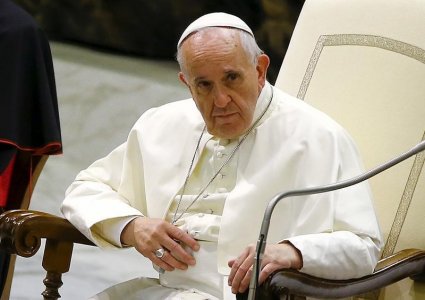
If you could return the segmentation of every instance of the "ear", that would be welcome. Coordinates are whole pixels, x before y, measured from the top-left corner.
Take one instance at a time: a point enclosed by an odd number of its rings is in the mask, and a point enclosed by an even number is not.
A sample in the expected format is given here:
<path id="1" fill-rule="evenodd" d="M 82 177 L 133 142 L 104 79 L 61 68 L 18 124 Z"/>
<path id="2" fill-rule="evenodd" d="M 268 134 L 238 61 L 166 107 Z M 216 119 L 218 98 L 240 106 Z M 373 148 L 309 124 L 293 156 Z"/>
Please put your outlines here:
<path id="1" fill-rule="evenodd" d="M 194 98 L 191 87 L 187 81 L 187 79 L 185 77 L 183 72 L 179 72 L 178 75 L 180 82 L 181 82 L 188 88 L 190 93 L 191 93 L 193 99 L 193 96 Z"/>
<path id="2" fill-rule="evenodd" d="M 186 85 L 186 86 L 190 88 L 183 73 L 184 72 L 179 72 L 178 75 L 180 82 L 181 82 Z"/>
<path id="3" fill-rule="evenodd" d="M 266 79 L 267 72 L 270 62 L 270 61 L 269 57 L 265 54 L 262 54 L 258 56 L 258 60 L 256 68 L 257 70 L 258 76 L 258 80 L 259 84 L 263 87 L 265 83 Z"/>

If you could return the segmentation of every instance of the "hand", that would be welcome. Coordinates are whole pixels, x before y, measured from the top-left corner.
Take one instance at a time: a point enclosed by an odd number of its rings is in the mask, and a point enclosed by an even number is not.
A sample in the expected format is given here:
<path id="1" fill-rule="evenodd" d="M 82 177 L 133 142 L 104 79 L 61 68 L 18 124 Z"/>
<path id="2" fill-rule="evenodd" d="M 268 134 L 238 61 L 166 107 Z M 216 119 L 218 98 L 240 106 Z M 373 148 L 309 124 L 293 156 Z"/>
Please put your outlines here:
<path id="1" fill-rule="evenodd" d="M 302 260 L 301 253 L 290 242 L 283 242 L 285 243 L 266 245 L 266 246 L 262 261 L 260 268 L 261 270 L 259 274 L 259 284 L 263 283 L 268 276 L 278 269 L 288 268 L 299 269 L 302 267 Z M 252 245 L 246 248 L 237 258 L 229 261 L 228 264 L 231 269 L 228 285 L 232 287 L 232 293 L 243 293 L 249 286 L 252 274 L 254 258 L 256 247 Z"/>
<path id="2" fill-rule="evenodd" d="M 121 235 L 121 241 L 126 244 L 134 246 L 136 250 L 152 261 L 154 264 L 167 271 L 172 271 L 176 268 L 182 270 L 186 270 L 189 265 L 195 265 L 195 259 L 182 246 L 186 245 L 194 251 L 199 251 L 199 243 L 187 233 L 173 225 L 161 219 L 156 219 L 144 217 L 137 217 L 128 224 L 124 229 Z M 155 255 L 155 250 L 161 248 L 165 250 L 163 257 L 159 258 Z"/>

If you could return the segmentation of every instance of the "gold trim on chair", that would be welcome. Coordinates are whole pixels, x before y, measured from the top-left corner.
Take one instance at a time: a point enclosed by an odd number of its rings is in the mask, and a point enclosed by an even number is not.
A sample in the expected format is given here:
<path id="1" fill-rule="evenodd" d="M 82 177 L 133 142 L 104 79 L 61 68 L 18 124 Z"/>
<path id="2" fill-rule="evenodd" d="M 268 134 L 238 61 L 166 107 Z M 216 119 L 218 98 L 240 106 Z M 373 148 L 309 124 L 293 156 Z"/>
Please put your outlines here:
<path id="1" fill-rule="evenodd" d="M 304 100 L 309 86 L 322 52 L 325 46 L 362 46 L 379 48 L 400 54 L 411 58 L 425 64 L 425 50 L 416 46 L 407 43 L 384 37 L 371 35 L 351 34 L 336 34 L 334 35 L 323 35 L 319 37 L 311 57 L 298 92 L 297 98 Z M 420 175 L 425 161 L 425 154 L 420 152 L 416 157 L 414 162 L 397 210 L 396 215 L 390 230 L 381 258 L 387 257 L 393 253 L 399 237 Z M 425 139 L 425 132 L 422 139 Z"/>
<path id="2" fill-rule="evenodd" d="M 338 34 L 334 35 L 324 35 L 320 36 L 309 62 L 307 69 L 301 84 L 296 98 L 304 99 L 309 85 L 322 51 L 325 46 L 347 46 L 345 45 L 374 47 L 398 53 L 409 57 L 425 64 L 425 50 L 410 44 L 384 37 L 371 35 L 349 34 Z"/>
<path id="3" fill-rule="evenodd" d="M 411 202 L 418 181 L 425 162 L 425 153 L 421 152 L 416 155 L 415 159 L 406 184 L 405 189 L 402 195 L 399 205 L 385 245 L 382 253 L 381 258 L 385 258 L 393 254 L 396 245 Z M 425 140 L 425 131 L 422 139 Z"/>

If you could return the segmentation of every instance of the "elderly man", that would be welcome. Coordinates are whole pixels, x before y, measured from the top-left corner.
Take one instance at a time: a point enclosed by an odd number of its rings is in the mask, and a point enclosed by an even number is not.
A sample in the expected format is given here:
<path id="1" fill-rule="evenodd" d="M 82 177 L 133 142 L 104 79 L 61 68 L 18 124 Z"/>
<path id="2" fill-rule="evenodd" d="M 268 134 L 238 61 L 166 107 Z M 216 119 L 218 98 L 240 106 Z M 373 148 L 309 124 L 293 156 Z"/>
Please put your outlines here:
<path id="1" fill-rule="evenodd" d="M 99 246 L 125 247 L 132 246 L 151 261 L 159 272 L 159 279 L 137 279 L 112 287 L 95 297 L 99 299 L 235 299 L 235 293 L 245 291 L 249 284 L 254 250 L 252 244 L 256 241 L 265 208 L 272 197 L 283 190 L 326 184 L 349 178 L 363 172 L 355 147 L 346 132 L 326 115 L 273 87 L 265 80 L 270 59 L 258 48 L 250 28 L 237 17 L 222 13 L 212 13 L 195 20 L 183 33 L 178 43 L 179 78 L 190 90 L 192 99 L 175 102 L 146 111 L 132 128 L 126 142 L 79 174 L 68 190 L 62 212 L 74 225 Z M 292 268 L 314 275 L 338 279 L 364 276 L 374 269 L 381 246 L 381 237 L 367 184 L 362 184 L 333 193 L 289 199 L 279 204 L 273 216 L 267 245 L 261 267 L 260 282 L 278 268 Z"/>

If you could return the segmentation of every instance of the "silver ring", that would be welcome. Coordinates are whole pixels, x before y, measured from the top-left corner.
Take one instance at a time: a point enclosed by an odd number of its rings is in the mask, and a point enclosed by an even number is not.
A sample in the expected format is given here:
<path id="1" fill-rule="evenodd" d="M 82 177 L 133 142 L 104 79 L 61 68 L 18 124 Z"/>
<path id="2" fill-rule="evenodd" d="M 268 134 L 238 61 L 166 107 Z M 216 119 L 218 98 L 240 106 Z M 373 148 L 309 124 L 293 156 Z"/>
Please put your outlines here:
<path id="1" fill-rule="evenodd" d="M 155 249 L 154 253 L 156 257 L 161 259 L 164 255 L 165 254 L 165 250 L 162 248 L 160 248 L 156 250 Z"/>

